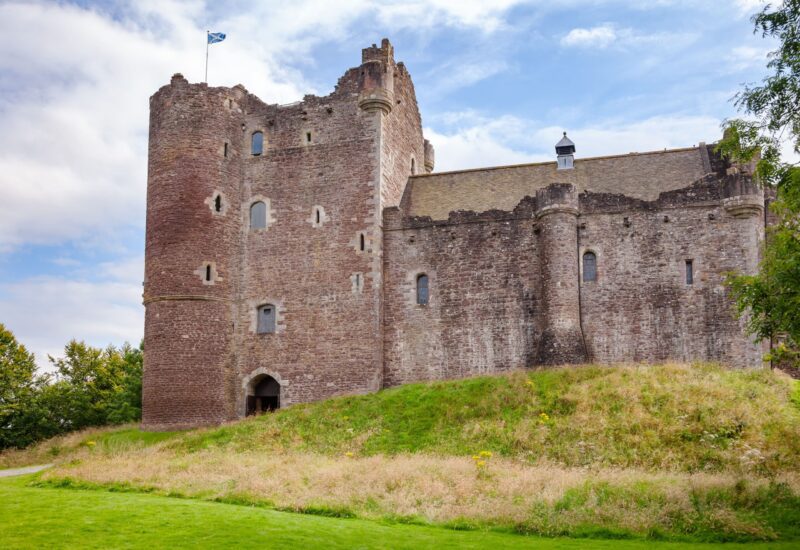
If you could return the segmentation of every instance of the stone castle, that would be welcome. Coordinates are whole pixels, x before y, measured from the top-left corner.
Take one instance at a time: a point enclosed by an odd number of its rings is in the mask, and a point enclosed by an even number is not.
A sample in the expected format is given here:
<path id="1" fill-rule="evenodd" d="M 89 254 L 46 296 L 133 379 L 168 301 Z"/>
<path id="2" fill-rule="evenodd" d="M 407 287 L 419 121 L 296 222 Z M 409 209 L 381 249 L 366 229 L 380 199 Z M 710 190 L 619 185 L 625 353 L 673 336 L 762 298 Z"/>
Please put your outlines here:
<path id="1" fill-rule="evenodd" d="M 434 148 L 424 138 L 412 80 L 404 64 L 395 62 L 390 42 L 363 49 L 361 66 L 347 70 L 331 94 L 288 105 L 266 104 L 240 85 L 230 88 L 191 84 L 179 74 L 151 97 L 144 303 L 146 307 L 143 425 L 153 430 L 219 423 L 287 405 L 346 394 L 370 392 L 408 382 L 462 377 L 541 365 L 592 362 L 719 361 L 737 367 L 760 366 L 764 346 L 746 337 L 722 282 L 727 272 L 755 272 L 766 221 L 764 193 L 753 183 L 750 166 L 730 166 L 706 144 L 688 148 L 575 160 L 575 146 L 564 134 L 552 162 L 434 173 Z"/>

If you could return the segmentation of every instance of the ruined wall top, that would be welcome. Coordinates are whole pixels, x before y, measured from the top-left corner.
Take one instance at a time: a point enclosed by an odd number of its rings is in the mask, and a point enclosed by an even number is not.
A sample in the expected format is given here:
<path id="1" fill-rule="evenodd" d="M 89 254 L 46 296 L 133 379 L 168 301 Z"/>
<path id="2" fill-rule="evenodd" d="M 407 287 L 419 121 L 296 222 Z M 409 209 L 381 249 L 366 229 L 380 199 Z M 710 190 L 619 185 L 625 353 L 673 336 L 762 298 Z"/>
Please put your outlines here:
<path id="1" fill-rule="evenodd" d="M 388 39 L 383 37 L 380 48 L 375 43 L 370 47 L 362 49 L 362 63 L 365 63 L 373 61 L 378 61 L 389 64 L 394 63 L 394 52 L 393 47 Z"/>

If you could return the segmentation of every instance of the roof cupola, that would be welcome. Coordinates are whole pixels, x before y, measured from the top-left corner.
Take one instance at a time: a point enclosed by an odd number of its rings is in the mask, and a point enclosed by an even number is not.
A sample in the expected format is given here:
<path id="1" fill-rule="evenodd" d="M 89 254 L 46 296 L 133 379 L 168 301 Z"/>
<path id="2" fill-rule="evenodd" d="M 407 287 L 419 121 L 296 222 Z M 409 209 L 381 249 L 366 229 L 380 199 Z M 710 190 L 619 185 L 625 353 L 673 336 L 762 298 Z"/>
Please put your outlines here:
<path id="1" fill-rule="evenodd" d="M 567 136 L 565 131 L 561 140 L 557 143 L 555 147 L 557 155 L 558 170 L 567 169 L 573 169 L 574 155 L 576 150 L 575 145 Z"/>

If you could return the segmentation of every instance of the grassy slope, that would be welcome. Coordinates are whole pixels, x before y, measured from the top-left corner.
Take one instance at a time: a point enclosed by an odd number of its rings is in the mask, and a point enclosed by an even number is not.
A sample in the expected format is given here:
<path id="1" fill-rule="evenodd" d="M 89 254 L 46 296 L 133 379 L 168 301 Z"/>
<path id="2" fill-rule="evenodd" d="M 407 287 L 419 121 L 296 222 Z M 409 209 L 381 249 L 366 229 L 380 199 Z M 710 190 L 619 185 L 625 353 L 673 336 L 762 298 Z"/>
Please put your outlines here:
<path id="1" fill-rule="evenodd" d="M 363 455 L 425 452 L 445 455 L 468 456 L 480 450 L 531 461 L 543 458 L 567 466 L 604 466 L 697 471 L 750 468 L 765 474 L 796 468 L 800 449 L 800 408 L 792 403 L 793 381 L 770 371 L 731 371 L 719 367 L 670 365 L 661 367 L 637 367 L 615 368 L 587 367 L 519 372 L 506 376 L 484 377 L 428 384 L 414 384 L 369 395 L 342 398 L 295 407 L 274 414 L 220 428 L 200 431 L 182 437 L 174 444 L 188 451 L 219 446 L 238 451 L 287 449 L 335 454 L 350 452 Z"/>
<path id="2" fill-rule="evenodd" d="M 383 524 L 353 519 L 340 519 L 283 513 L 263 509 L 129 493 L 31 488 L 25 486 L 24 479 L 6 479 L 0 481 L 0 540 L 3 548 L 118 548 L 194 548 L 201 547 L 272 548 L 318 548 L 323 540 L 325 548 L 527 548 L 568 550 L 582 548 L 633 550 L 646 548 L 673 550 L 712 548 L 716 545 L 689 543 L 661 543 L 650 541 L 617 541 L 541 539 L 481 531 L 456 531 L 420 526 Z M 731 550 L 746 546 L 726 543 L 725 548 Z M 789 548 L 788 544 L 771 544 L 768 548 Z"/>
<path id="3" fill-rule="evenodd" d="M 398 517 L 413 521 L 475 526 L 498 526 L 526 533 L 663 537 L 700 540 L 800 539 L 800 402 L 797 383 L 770 371 L 732 371 L 713 366 L 668 365 L 655 367 L 583 367 L 513 373 L 509 375 L 405 386 L 372 394 L 291 407 L 280 412 L 221 427 L 176 434 L 147 434 L 130 427 L 69 436 L 27 451 L 0 455 L 0 467 L 54 460 L 62 465 L 44 476 L 56 483 L 67 477 L 91 485 L 138 487 L 214 500 L 246 502 L 299 511 L 334 511 L 372 518 Z M 469 457 L 483 449 L 495 454 L 484 471 L 477 470 Z"/>

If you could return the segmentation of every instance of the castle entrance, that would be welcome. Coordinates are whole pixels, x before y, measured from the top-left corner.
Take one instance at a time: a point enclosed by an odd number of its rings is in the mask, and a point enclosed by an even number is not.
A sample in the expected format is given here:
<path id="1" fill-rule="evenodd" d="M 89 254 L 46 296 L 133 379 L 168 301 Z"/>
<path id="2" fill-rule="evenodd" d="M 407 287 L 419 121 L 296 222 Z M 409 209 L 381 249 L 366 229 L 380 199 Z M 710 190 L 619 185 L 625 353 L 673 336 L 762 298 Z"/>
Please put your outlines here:
<path id="1" fill-rule="evenodd" d="M 264 375 L 255 379 L 250 383 L 247 398 L 247 416 L 255 415 L 273 411 L 280 407 L 280 385 L 273 377 Z"/>

